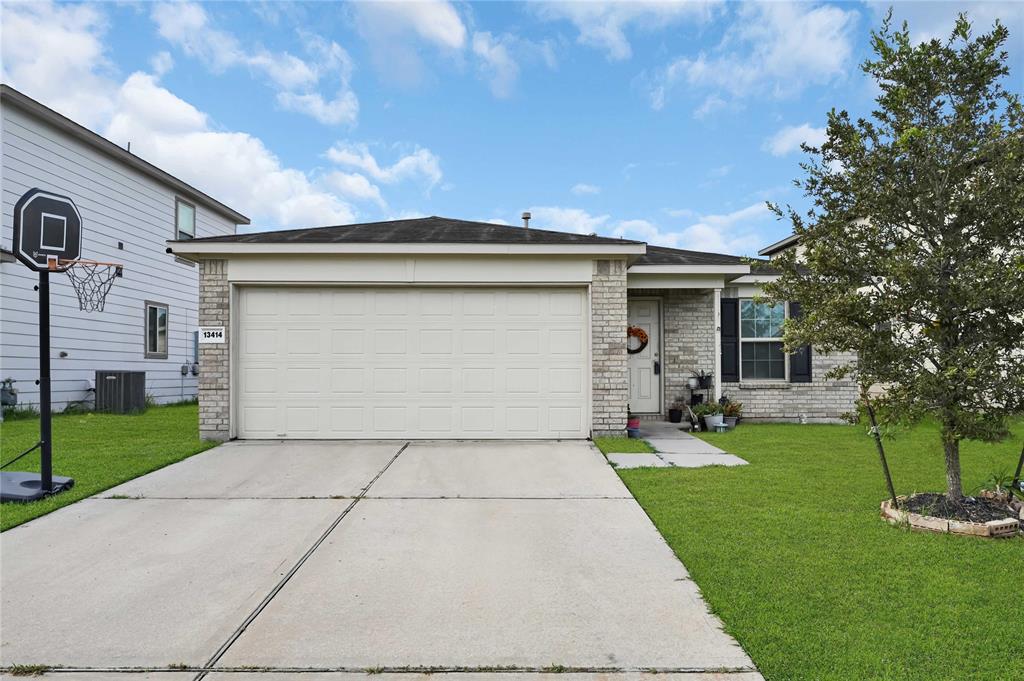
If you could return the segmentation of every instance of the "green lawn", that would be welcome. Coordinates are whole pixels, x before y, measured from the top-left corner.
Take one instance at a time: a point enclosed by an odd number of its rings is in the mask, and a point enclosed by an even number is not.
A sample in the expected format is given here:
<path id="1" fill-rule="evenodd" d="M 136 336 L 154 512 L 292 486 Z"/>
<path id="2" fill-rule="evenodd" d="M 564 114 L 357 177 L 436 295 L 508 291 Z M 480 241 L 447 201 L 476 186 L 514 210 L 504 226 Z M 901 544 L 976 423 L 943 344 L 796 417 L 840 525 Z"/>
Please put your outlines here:
<path id="1" fill-rule="evenodd" d="M 637 438 L 619 437 L 599 437 L 594 439 L 594 444 L 599 448 L 602 453 L 650 453 L 656 451 L 645 440 Z"/>
<path id="2" fill-rule="evenodd" d="M 690 572 L 712 608 L 753 659 L 767 679 L 907 679 L 1024 679 L 1024 641 L 1021 628 L 1024 587 L 1024 539 L 992 540 L 910 532 L 880 521 L 878 504 L 887 495 L 877 455 L 864 427 L 813 425 L 745 425 L 725 434 L 701 434 L 704 439 L 751 462 L 748 467 L 691 469 L 634 469 L 617 471 Z M 897 493 L 944 490 L 942 455 L 935 427 L 921 426 L 886 443 Z M 1016 423 L 1016 437 L 999 445 L 963 443 L 964 487 L 970 491 L 995 472 L 1012 471 L 1020 451 L 1024 422 Z"/>
<path id="3" fill-rule="evenodd" d="M 0 505 L 0 530 L 5 530 L 131 479 L 208 449 L 217 443 L 198 440 L 198 413 L 196 404 L 151 407 L 142 415 L 83 414 L 55 416 L 53 420 L 53 473 L 74 478 L 76 483 L 70 491 L 29 504 L 7 503 Z M 38 419 L 19 419 L 5 422 L 0 427 L 0 450 L 3 464 L 38 441 Z M 4 470 L 39 471 L 38 450 Z"/>

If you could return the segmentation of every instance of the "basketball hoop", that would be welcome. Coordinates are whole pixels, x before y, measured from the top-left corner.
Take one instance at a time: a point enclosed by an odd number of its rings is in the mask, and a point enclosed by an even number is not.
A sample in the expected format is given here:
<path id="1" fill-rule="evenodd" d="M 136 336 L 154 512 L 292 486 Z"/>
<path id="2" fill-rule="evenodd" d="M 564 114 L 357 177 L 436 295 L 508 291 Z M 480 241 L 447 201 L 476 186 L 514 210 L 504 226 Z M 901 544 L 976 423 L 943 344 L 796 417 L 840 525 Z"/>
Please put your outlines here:
<path id="1" fill-rule="evenodd" d="M 123 264 L 103 262 L 83 259 L 67 260 L 53 258 L 48 260 L 49 271 L 58 271 L 58 267 L 66 273 L 77 295 L 81 311 L 94 312 L 103 311 L 106 297 L 111 289 L 115 279 L 123 275 Z"/>

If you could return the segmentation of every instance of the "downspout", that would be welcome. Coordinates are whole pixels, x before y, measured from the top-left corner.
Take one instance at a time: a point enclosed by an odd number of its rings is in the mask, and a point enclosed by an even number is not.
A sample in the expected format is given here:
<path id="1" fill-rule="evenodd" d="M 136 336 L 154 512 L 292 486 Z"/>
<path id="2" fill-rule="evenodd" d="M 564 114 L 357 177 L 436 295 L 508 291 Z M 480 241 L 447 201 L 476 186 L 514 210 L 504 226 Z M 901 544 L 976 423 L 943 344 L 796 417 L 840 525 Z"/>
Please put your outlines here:
<path id="1" fill-rule="evenodd" d="M 714 339 L 714 398 L 716 403 L 722 398 L 721 347 L 721 306 L 722 288 L 714 288 L 713 301 Z"/>

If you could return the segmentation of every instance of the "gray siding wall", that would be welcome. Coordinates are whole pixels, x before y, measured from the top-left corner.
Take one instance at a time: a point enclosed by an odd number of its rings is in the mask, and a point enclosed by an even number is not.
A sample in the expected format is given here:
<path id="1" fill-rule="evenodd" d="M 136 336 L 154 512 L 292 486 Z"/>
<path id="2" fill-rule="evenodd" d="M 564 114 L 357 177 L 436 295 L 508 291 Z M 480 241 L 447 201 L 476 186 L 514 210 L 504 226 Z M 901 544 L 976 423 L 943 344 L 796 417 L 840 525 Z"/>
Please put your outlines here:
<path id="1" fill-rule="evenodd" d="M 178 262 L 165 252 L 166 240 L 174 238 L 175 192 L 156 181 L 97 152 L 87 146 L 12 107 L 2 107 L 2 247 L 11 250 L 13 229 L 13 208 L 20 195 L 36 186 L 72 197 L 83 217 L 83 258 L 124 263 L 124 277 L 116 280 L 103 312 L 81 312 L 74 292 L 64 275 L 51 275 L 51 356 L 54 409 L 61 410 L 71 401 L 91 400 L 90 387 L 96 370 L 125 370 L 146 371 L 147 392 L 160 403 L 196 397 L 197 378 L 180 376 L 181 364 L 193 361 L 192 334 L 198 323 L 198 268 Z M 12 377 L 18 381 L 19 404 L 38 404 L 38 391 L 34 383 L 38 373 L 37 275 L 19 262 L 0 264 L 0 378 Z M 144 358 L 144 303 L 147 299 L 169 305 L 168 359 Z M 197 204 L 197 237 L 233 234 L 236 226 L 229 220 Z"/>

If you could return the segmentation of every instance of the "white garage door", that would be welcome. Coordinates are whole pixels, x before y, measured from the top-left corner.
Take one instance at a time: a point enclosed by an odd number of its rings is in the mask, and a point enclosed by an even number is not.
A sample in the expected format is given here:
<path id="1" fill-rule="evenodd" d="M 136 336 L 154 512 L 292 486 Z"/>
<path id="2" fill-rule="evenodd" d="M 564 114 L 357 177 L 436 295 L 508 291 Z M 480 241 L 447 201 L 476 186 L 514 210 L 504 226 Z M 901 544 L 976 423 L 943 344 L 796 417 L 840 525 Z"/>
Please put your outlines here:
<path id="1" fill-rule="evenodd" d="M 236 409 L 239 438 L 583 438 L 589 434 L 586 290 L 573 288 L 366 288 L 248 287 L 240 290 L 236 382 Z"/>

